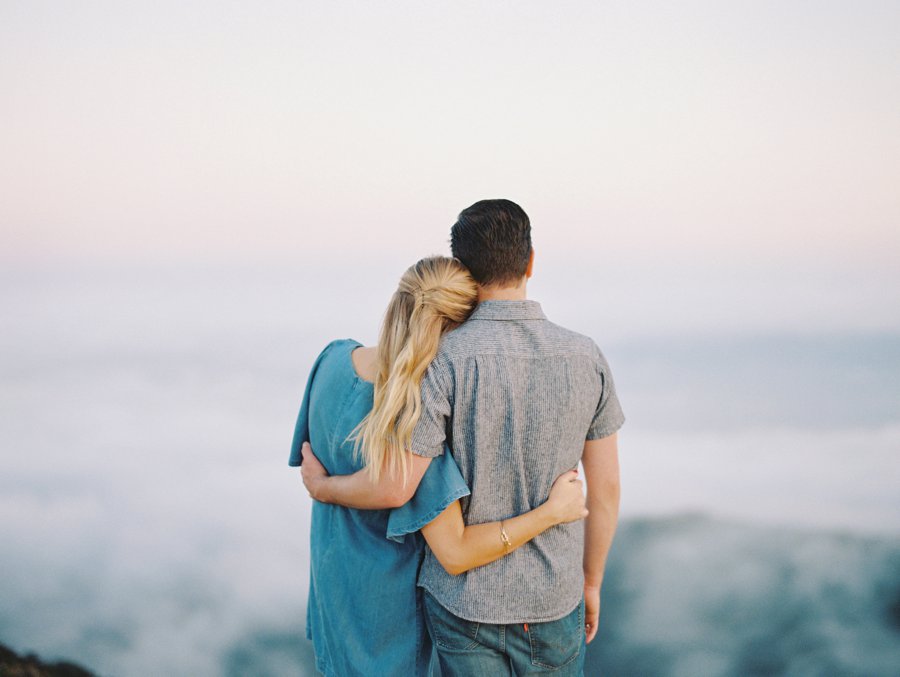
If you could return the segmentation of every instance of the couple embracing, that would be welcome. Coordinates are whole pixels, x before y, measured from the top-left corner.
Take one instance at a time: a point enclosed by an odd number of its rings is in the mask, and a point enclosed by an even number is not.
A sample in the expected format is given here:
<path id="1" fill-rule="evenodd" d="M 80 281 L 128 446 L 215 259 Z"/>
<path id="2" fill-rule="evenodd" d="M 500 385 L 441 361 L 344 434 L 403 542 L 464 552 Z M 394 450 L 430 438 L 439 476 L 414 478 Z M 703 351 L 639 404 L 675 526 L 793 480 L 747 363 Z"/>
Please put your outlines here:
<path id="1" fill-rule="evenodd" d="M 290 465 L 302 465 L 303 482 L 314 501 L 311 526 L 311 577 L 306 626 L 316 654 L 316 668 L 326 676 L 430 676 L 433 645 L 444 677 L 547 674 L 560 677 L 583 674 L 585 645 L 597 632 L 604 567 L 617 522 L 619 491 L 617 432 L 624 420 L 607 363 L 594 341 L 548 321 L 538 303 L 527 299 L 526 288 L 534 263 L 529 217 L 509 200 L 483 200 L 462 211 L 451 231 L 452 258 L 436 257 L 421 260 L 405 272 L 387 308 L 377 347 L 365 347 L 352 340 L 332 341 L 318 357 L 310 375 L 294 434 Z M 586 500 L 576 467 L 584 468 Z M 584 312 L 600 312 L 588 298 Z"/>

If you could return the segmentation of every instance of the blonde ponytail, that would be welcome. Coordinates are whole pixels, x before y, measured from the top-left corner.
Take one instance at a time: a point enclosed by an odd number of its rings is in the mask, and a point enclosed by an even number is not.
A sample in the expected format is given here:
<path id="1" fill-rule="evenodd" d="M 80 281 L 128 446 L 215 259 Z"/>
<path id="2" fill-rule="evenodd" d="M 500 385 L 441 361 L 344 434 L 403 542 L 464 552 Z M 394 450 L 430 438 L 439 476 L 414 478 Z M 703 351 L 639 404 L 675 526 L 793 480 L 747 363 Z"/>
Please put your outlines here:
<path id="1" fill-rule="evenodd" d="M 409 465 L 408 453 L 413 430 L 421 415 L 421 381 L 427 368 L 436 355 L 441 335 L 466 320 L 477 300 L 477 286 L 467 270 L 458 260 L 445 257 L 432 257 L 421 260 L 404 273 L 386 311 L 377 349 L 373 409 L 355 430 L 356 450 L 361 453 L 372 480 L 377 481 L 382 472 L 406 478 Z"/>

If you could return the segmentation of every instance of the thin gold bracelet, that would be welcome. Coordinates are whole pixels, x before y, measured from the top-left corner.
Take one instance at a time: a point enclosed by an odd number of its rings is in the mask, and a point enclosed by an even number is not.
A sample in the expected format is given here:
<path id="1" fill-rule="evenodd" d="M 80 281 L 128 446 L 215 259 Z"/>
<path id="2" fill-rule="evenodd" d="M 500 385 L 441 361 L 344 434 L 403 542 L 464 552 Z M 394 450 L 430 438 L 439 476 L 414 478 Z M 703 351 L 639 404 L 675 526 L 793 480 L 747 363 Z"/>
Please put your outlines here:
<path id="1" fill-rule="evenodd" d="M 505 529 L 503 520 L 501 520 L 500 525 L 500 531 L 501 539 L 503 540 L 505 553 L 509 553 L 512 547 L 512 545 L 508 535 Z"/>

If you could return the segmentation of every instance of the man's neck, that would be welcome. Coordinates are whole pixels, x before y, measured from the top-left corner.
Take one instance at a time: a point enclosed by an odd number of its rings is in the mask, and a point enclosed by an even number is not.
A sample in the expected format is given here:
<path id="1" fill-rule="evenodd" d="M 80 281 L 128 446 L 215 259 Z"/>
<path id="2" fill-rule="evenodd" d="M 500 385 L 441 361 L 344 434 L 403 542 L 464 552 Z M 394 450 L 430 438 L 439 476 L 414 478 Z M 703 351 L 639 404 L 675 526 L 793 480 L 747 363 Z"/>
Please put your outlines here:
<path id="1" fill-rule="evenodd" d="M 495 285 L 489 286 L 478 285 L 478 302 L 497 300 L 526 300 L 526 278 L 523 278 L 519 284 L 514 286 L 497 286 Z"/>

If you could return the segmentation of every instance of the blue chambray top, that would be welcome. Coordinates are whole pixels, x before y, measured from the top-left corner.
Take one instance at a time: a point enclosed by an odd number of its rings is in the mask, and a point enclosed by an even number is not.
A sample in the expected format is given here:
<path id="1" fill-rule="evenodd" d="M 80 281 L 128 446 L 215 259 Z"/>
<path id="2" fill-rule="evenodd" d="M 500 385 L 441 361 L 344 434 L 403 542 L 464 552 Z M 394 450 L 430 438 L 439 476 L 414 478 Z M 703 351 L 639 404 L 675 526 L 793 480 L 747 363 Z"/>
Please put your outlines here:
<path id="1" fill-rule="evenodd" d="M 417 532 L 453 502 L 470 493 L 450 453 L 434 458 L 409 504 L 394 510 L 359 510 L 313 502 L 310 539 L 310 579 L 306 631 L 314 646 L 317 669 L 328 677 L 430 674 L 431 643 L 425 627 L 420 588 L 416 588 L 416 577 L 424 555 L 424 538 Z M 361 344 L 349 339 L 331 342 L 316 359 L 309 377 L 294 433 L 289 465 L 301 465 L 301 445 L 307 440 L 330 474 L 351 474 L 363 467 L 347 438 L 373 405 L 373 384 L 358 377 L 353 366 L 350 352 Z"/>

